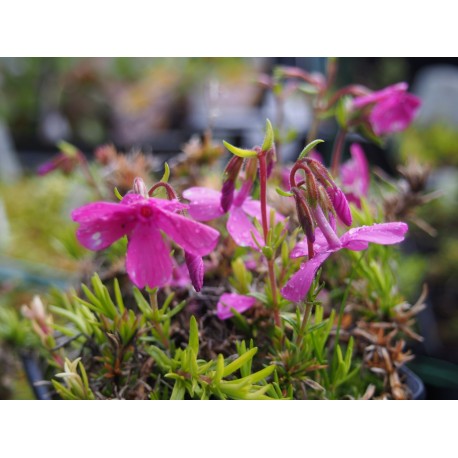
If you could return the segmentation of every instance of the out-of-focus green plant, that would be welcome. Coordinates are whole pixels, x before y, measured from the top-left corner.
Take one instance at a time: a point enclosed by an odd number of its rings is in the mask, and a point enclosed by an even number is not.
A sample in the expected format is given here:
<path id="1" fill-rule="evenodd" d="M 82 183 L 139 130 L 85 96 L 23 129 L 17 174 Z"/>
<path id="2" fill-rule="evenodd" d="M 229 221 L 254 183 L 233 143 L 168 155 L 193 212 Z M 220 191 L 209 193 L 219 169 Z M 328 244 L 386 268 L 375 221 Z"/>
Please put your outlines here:
<path id="1" fill-rule="evenodd" d="M 437 123 L 430 126 L 413 126 L 402 134 L 399 148 L 403 161 L 410 157 L 417 157 L 421 162 L 435 166 L 458 166 L 458 129 L 445 123 Z"/>

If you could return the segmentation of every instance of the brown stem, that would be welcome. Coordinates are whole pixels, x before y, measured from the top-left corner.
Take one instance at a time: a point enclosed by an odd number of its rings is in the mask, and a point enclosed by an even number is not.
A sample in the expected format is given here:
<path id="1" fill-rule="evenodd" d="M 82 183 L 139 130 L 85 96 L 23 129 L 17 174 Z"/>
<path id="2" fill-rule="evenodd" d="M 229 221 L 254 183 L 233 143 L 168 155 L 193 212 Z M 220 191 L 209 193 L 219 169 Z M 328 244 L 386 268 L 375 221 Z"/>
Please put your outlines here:
<path id="1" fill-rule="evenodd" d="M 90 170 L 87 159 L 86 158 L 83 153 L 79 152 L 78 156 L 80 165 L 88 183 L 94 190 L 100 199 L 103 199 L 103 195 L 98 186 Z"/>

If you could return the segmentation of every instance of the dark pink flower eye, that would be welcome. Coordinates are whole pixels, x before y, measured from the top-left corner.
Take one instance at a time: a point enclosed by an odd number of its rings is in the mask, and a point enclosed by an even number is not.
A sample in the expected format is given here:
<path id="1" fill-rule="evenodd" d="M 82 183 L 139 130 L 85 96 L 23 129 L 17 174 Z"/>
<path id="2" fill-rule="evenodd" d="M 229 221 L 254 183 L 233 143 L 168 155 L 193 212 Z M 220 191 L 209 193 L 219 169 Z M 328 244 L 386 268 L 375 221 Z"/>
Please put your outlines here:
<path id="1" fill-rule="evenodd" d="M 151 207 L 147 205 L 145 205 L 140 208 L 140 215 L 146 218 L 147 218 L 151 217 L 153 212 L 152 211 Z"/>

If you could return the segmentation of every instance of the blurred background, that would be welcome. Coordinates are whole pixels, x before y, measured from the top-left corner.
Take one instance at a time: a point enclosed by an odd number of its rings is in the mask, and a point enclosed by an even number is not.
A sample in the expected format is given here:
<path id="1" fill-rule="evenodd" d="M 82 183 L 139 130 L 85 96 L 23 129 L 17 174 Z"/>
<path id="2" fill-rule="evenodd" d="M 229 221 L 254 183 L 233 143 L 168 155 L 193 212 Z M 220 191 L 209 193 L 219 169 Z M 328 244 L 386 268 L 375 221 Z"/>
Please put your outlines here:
<path id="1" fill-rule="evenodd" d="M 99 145 L 112 144 L 124 152 L 142 151 L 149 154 L 152 169 L 160 170 L 164 161 L 181 154 L 184 146 L 195 135 L 200 137 L 211 128 L 215 142 L 224 139 L 238 145 L 249 147 L 259 142 L 266 117 L 282 127 L 282 157 L 285 162 L 296 158 L 304 143 L 311 121 L 311 106 L 306 91 L 269 90 L 266 83 L 277 65 L 297 66 L 311 72 L 325 72 L 326 58 L 0 58 L 0 399 L 32 397 L 24 372 L 7 347 L 19 342 L 26 345 L 28 338 L 15 323 L 15 313 L 30 297 L 30 292 L 54 286 L 69 286 L 76 280 L 78 246 L 74 241 L 74 227 L 68 217 L 69 211 L 84 199 L 80 185 L 57 174 L 40 181 L 36 176 L 36 168 L 57 154 L 56 143 L 63 139 L 75 145 L 91 159 Z M 418 327 L 425 341 L 412 347 L 417 359 L 409 365 L 424 380 L 429 399 L 458 399 L 458 58 L 340 58 L 336 85 L 341 86 L 351 83 L 362 84 L 375 90 L 400 81 L 407 81 L 412 92 L 421 97 L 423 103 L 418 118 L 408 130 L 389 139 L 383 148 L 355 137 L 363 143 L 369 159 L 380 175 L 395 180 L 397 167 L 412 159 L 431 168 L 427 189 L 441 192 L 441 197 L 425 205 L 418 216 L 422 227 L 412 226 L 401 260 L 401 286 L 408 301 L 414 304 L 426 282 L 429 291 L 426 310 L 420 313 Z M 323 152 L 328 159 L 336 127 L 332 122 L 323 122 L 318 137 L 328 140 Z"/>

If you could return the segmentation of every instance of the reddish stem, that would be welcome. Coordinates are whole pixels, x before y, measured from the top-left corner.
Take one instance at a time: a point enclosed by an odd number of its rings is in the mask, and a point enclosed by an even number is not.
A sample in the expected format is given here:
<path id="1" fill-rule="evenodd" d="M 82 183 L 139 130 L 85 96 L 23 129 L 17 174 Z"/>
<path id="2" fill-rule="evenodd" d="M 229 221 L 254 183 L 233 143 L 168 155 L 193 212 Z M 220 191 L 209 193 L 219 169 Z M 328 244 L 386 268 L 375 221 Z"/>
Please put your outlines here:
<path id="1" fill-rule="evenodd" d="M 345 140 L 347 132 L 345 129 L 341 129 L 338 133 L 335 141 L 332 155 L 331 168 L 331 173 L 335 178 L 338 174 L 344 143 L 345 145 Z"/>
<path id="2" fill-rule="evenodd" d="M 152 196 L 153 192 L 160 187 L 164 187 L 167 193 L 168 199 L 171 200 L 178 199 L 177 195 L 172 186 L 167 183 L 161 181 L 152 186 L 148 192 L 148 196 Z"/>
<path id="3" fill-rule="evenodd" d="M 308 256 L 308 258 L 309 260 L 313 258 L 314 257 L 314 253 L 313 242 L 307 238 Z"/>

